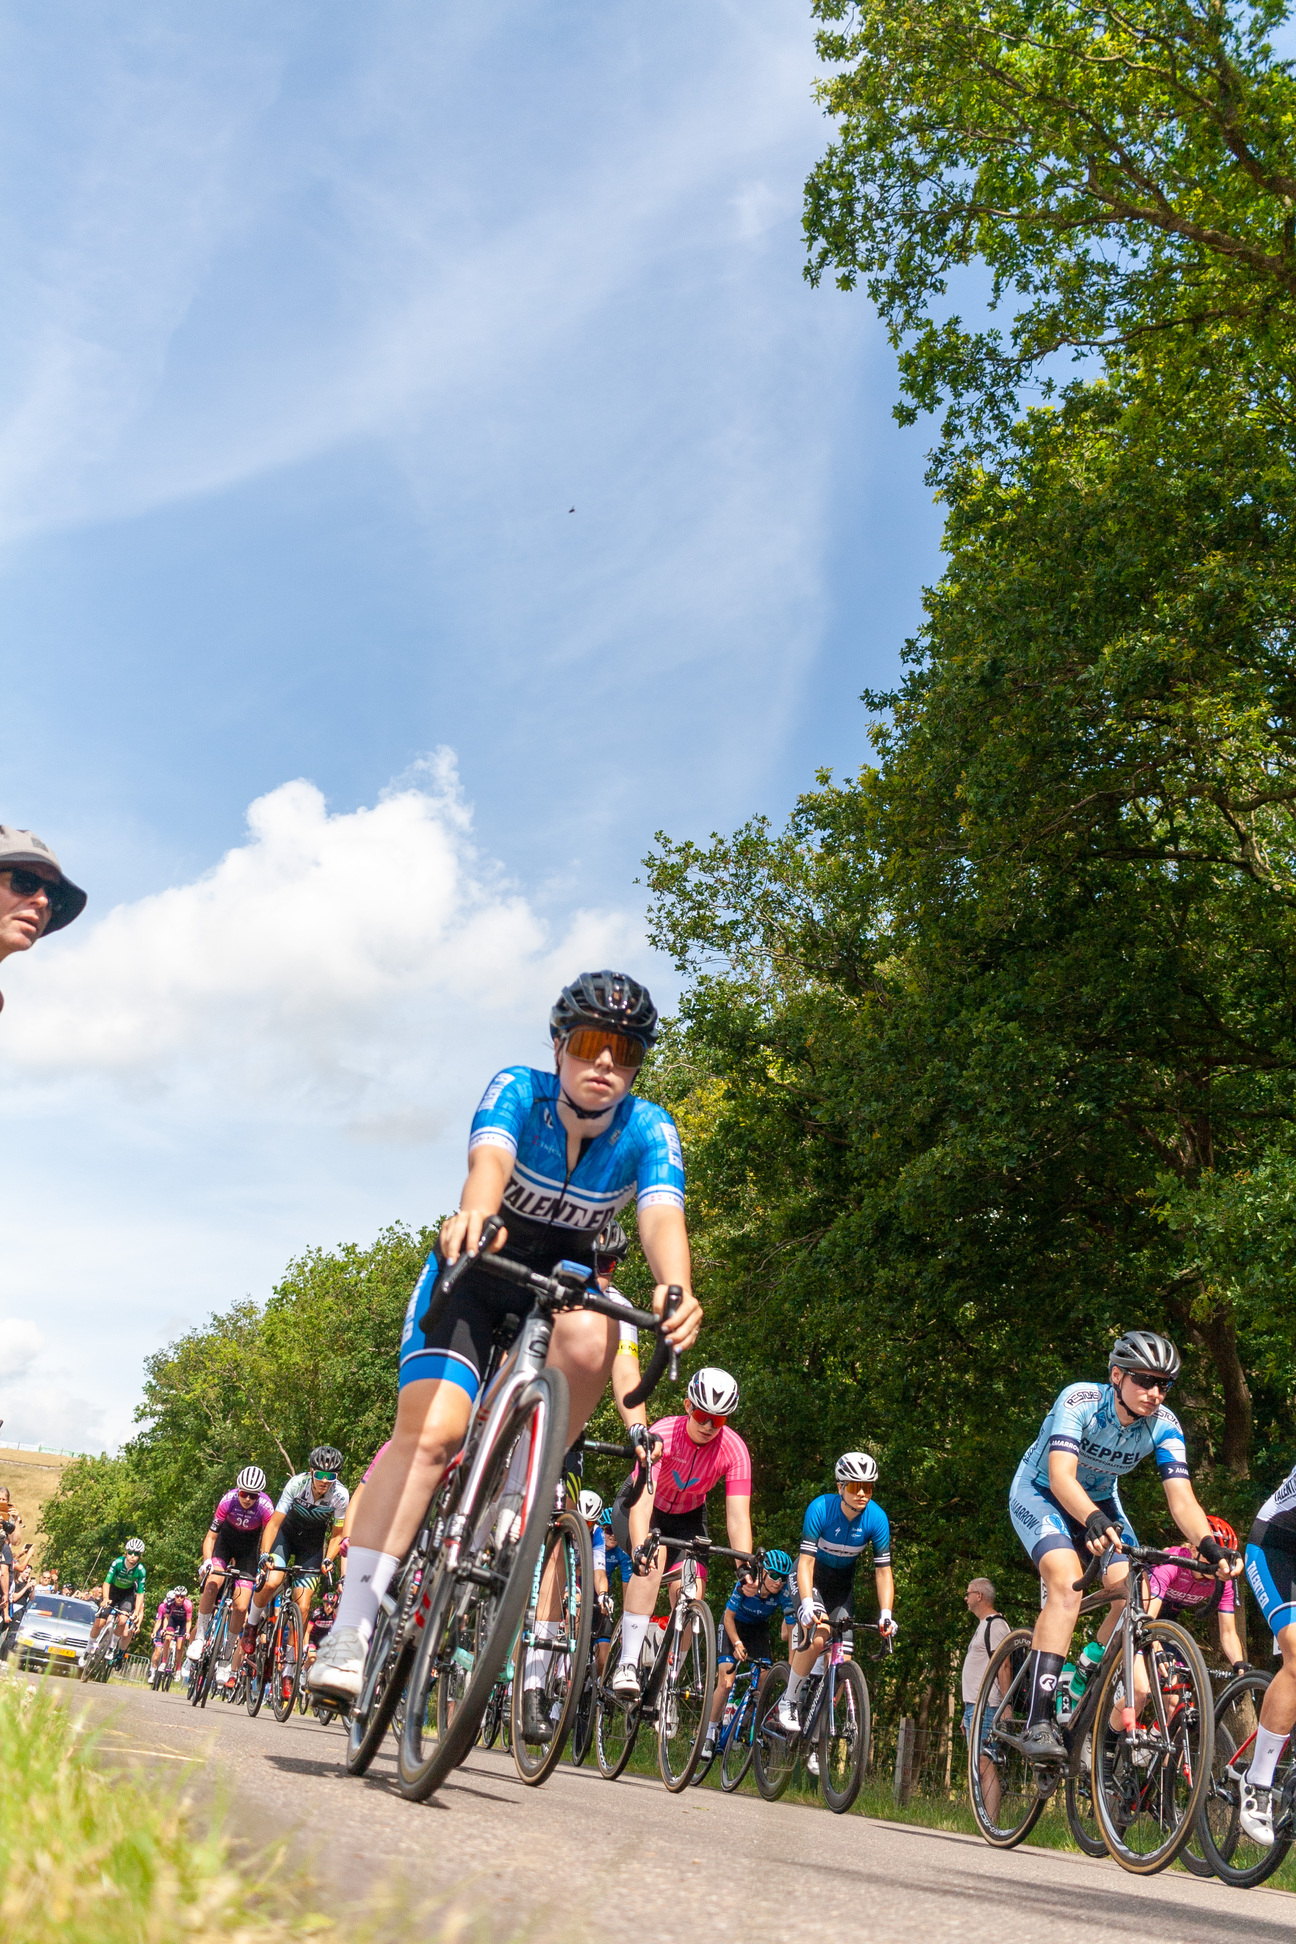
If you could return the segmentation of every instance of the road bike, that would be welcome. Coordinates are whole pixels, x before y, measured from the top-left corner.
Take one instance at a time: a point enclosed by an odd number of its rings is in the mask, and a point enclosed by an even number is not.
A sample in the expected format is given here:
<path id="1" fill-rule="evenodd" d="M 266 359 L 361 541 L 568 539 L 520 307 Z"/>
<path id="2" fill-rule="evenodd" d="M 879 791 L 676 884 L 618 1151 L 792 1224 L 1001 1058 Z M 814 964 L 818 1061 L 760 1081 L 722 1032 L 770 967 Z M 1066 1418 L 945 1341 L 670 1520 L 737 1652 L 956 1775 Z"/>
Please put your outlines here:
<path id="1" fill-rule="evenodd" d="M 169 1691 L 179 1663 L 181 1638 L 175 1631 L 168 1629 L 165 1635 L 162 1658 L 157 1667 L 152 1685 L 155 1692 L 160 1693 Z"/>
<path id="2" fill-rule="evenodd" d="M 463 1449 L 447 1468 L 407 1556 L 380 1608 L 369 1646 L 359 1694 L 351 1708 L 347 1763 L 354 1774 L 367 1768 L 402 1695 L 405 1703 L 398 1746 L 397 1787 L 409 1800 L 425 1800 L 465 1755 L 475 1739 L 493 1688 L 520 1625 L 550 1521 L 567 1444 L 569 1401 L 565 1376 L 545 1366 L 556 1315 L 566 1310 L 587 1309 L 660 1333 L 662 1319 L 601 1295 L 587 1265 L 563 1262 L 545 1277 L 504 1256 L 484 1252 L 501 1225 L 494 1219 L 483 1226 L 482 1247 L 440 1274 L 422 1328 L 432 1330 L 461 1274 L 473 1267 L 517 1285 L 526 1311 L 511 1352 L 481 1393 Z M 652 1362 L 632 1397 L 641 1402 L 675 1358 L 660 1336 Z M 443 1711 L 437 1689 L 452 1668 L 457 1671 Z M 683 1298 L 674 1288 L 667 1296 L 667 1317 Z"/>
<path id="3" fill-rule="evenodd" d="M 726 1793 L 734 1792 L 745 1777 L 753 1759 L 756 1704 L 760 1681 L 773 1665 L 768 1657 L 754 1659 L 750 1656 L 736 1667 L 733 1681 L 710 1753 L 702 1752 L 693 1779 L 693 1786 L 700 1786 L 719 1760 L 721 1788 Z"/>
<path id="4" fill-rule="evenodd" d="M 1130 1562 L 1121 1617 L 1072 1717 L 1059 1725 L 1065 1752 L 1058 1761 L 1031 1760 L 1020 1746 L 1029 1702 L 1030 1633 L 1022 1628 L 1008 1635 L 991 1657 L 970 1724 L 968 1766 L 970 1801 L 982 1836 L 995 1847 L 1013 1848 L 1027 1837 L 1059 1784 L 1065 1784 L 1068 1819 L 1083 1849 L 1096 1855 L 1098 1840 L 1123 1868 L 1143 1876 L 1165 1869 L 1190 1839 L 1210 1779 L 1214 1745 L 1214 1702 L 1208 1669 L 1193 1636 L 1178 1622 L 1147 1615 L 1144 1569 L 1166 1564 L 1183 1567 L 1185 1559 L 1152 1548 L 1130 1547 L 1093 1556 L 1075 1589 L 1087 1593 L 1117 1556 Z M 1137 1707 L 1133 1699 L 1141 1690 L 1148 1697 Z M 1192 1567 L 1213 1578 L 1213 1569 Z"/>
<path id="5" fill-rule="evenodd" d="M 659 1772 L 666 1787 L 676 1793 L 689 1786 L 702 1752 L 716 1675 L 716 1635 L 714 1617 L 702 1596 L 699 1565 L 713 1555 L 732 1558 L 751 1568 L 753 1555 L 714 1545 L 702 1534 L 685 1540 L 663 1537 L 655 1528 L 634 1555 L 636 1566 L 646 1565 L 660 1545 L 679 1554 L 680 1582 L 677 1600 L 661 1628 L 650 1626 L 641 1657 L 640 1692 L 633 1700 L 616 1696 L 610 1683 L 620 1659 L 620 1639 L 624 1615 L 615 1628 L 596 1699 L 594 1745 L 599 1770 L 606 1780 L 617 1780 L 629 1762 L 642 1723 L 647 1722 L 657 1730 Z"/>
<path id="6" fill-rule="evenodd" d="M 114 1612 L 108 1619 L 87 1654 L 80 1671 L 80 1680 L 106 1683 L 114 1669 L 126 1667 L 126 1648 L 117 1635 Z"/>
<path id="7" fill-rule="evenodd" d="M 1296 1763 L 1290 1738 L 1283 1748 L 1274 1774 L 1272 1795 L 1274 1838 L 1272 1847 L 1262 1846 L 1246 1835 L 1240 1824 L 1240 1783 L 1249 1764 L 1264 1695 L 1273 1677 L 1268 1671 L 1248 1669 L 1225 1685 L 1215 1704 L 1216 1745 L 1209 1786 L 1199 1817 L 1196 1837 L 1204 1860 L 1214 1873 L 1231 1886 L 1249 1888 L 1262 1883 L 1283 1864 L 1296 1838 Z"/>
<path id="8" fill-rule="evenodd" d="M 288 1721 L 301 1692 L 305 1630 L 295 1595 L 300 1586 L 317 1582 L 320 1576 L 318 1569 L 290 1567 L 258 1629 L 255 1646 L 245 1655 L 244 1666 L 248 1669 L 245 1702 L 249 1716 L 257 1716 L 268 1694 L 276 1721 Z M 257 1595 L 262 1591 L 269 1568 L 260 1569 L 256 1583 Z"/>
<path id="9" fill-rule="evenodd" d="M 890 1654 L 892 1642 L 881 1634 L 878 1623 L 857 1623 L 845 1604 L 827 1614 L 831 1642 L 806 1679 L 798 1699 L 798 1727 L 789 1731 L 778 1720 L 777 1705 L 787 1688 L 791 1670 L 787 1662 L 775 1663 L 761 1682 L 756 1701 L 753 1759 L 757 1788 L 766 1800 L 776 1800 L 786 1791 L 800 1755 L 813 1750 L 817 1760 L 819 1786 L 826 1805 L 836 1813 L 848 1812 L 858 1794 L 868 1762 L 871 1734 L 871 1705 L 866 1677 L 858 1662 L 845 1656 L 845 1634 L 871 1632 L 879 1636 L 879 1654 Z"/>
<path id="10" fill-rule="evenodd" d="M 233 1624 L 233 1591 L 237 1575 L 227 1571 L 221 1593 L 202 1643 L 202 1653 L 191 1665 L 188 1694 L 190 1705 L 205 1708 L 209 1697 L 215 1689 L 217 1667 L 232 1659 L 233 1644 L 237 1637 Z"/>

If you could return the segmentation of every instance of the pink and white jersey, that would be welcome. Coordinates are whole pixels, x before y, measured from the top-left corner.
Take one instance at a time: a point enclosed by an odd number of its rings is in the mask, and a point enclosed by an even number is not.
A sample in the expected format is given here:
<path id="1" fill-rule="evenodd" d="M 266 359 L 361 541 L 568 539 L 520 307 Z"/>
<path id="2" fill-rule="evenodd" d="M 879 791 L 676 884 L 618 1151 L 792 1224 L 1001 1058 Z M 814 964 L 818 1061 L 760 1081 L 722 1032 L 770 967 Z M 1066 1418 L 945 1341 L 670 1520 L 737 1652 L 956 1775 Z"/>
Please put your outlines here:
<path id="1" fill-rule="evenodd" d="M 362 1485 L 368 1483 L 378 1461 L 390 1446 L 391 1440 L 389 1439 L 378 1448 L 365 1471 L 361 1480 Z"/>
<path id="2" fill-rule="evenodd" d="M 260 1493 L 254 1506 L 245 1507 L 240 1502 L 237 1490 L 230 1490 L 219 1502 L 215 1510 L 210 1529 L 217 1532 L 222 1525 L 239 1532 L 252 1532 L 262 1530 L 274 1514 L 274 1503 L 264 1491 Z"/>
<path id="3" fill-rule="evenodd" d="M 1149 1596 L 1171 1601 L 1175 1606 L 1190 1609 L 1206 1606 L 1212 1599 L 1216 1582 L 1178 1567 L 1160 1566 L 1148 1571 Z M 1224 1585 L 1218 1609 L 1219 1613 L 1233 1613 L 1236 1608 L 1235 1582 L 1227 1581 Z M 1164 1548 L 1168 1552 L 1187 1559 L 1195 1556 L 1194 1549 L 1186 1545 Z"/>
<path id="4" fill-rule="evenodd" d="M 752 1472 L 750 1453 L 744 1441 L 726 1425 L 708 1445 L 697 1444 L 688 1436 L 686 1415 L 663 1418 L 651 1426 L 651 1435 L 662 1438 L 664 1450 L 653 1468 L 654 1505 L 659 1511 L 673 1513 L 690 1511 L 701 1505 L 721 1478 L 725 1478 L 727 1495 L 751 1496 Z"/>

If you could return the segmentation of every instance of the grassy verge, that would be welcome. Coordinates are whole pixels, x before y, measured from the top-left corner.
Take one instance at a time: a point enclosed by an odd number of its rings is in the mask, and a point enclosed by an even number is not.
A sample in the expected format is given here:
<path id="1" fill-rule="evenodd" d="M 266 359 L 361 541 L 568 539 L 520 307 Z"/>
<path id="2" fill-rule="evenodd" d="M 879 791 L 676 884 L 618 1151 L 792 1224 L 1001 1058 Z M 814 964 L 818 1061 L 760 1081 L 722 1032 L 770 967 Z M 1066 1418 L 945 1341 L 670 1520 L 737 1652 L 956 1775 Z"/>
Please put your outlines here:
<path id="1" fill-rule="evenodd" d="M 148 1778 L 95 1767 L 92 1740 L 80 1730 L 70 1711 L 42 1692 L 10 1681 L 0 1692 L 0 1758 L 4 1762 L 0 1821 L 0 1937 L 8 1944 L 206 1944 L 297 1944 L 333 1930 L 327 1919 L 271 1903 L 259 1893 L 258 1879 L 276 1860 L 235 1868 L 221 1831 L 191 1822 L 182 1789 L 165 1793 Z"/>

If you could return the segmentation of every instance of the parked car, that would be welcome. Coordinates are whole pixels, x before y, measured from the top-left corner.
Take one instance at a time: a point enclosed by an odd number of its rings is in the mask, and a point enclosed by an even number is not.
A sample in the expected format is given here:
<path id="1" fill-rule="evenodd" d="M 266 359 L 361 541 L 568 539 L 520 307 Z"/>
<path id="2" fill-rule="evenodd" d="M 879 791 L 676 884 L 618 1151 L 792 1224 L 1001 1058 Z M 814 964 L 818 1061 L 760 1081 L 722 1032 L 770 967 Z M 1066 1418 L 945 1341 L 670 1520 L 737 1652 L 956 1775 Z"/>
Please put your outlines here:
<path id="1" fill-rule="evenodd" d="M 91 1626 L 98 1610 L 93 1602 L 49 1591 L 39 1591 L 33 1597 L 22 1620 L 17 1640 L 17 1655 L 20 1668 L 77 1674 L 88 1653 Z"/>

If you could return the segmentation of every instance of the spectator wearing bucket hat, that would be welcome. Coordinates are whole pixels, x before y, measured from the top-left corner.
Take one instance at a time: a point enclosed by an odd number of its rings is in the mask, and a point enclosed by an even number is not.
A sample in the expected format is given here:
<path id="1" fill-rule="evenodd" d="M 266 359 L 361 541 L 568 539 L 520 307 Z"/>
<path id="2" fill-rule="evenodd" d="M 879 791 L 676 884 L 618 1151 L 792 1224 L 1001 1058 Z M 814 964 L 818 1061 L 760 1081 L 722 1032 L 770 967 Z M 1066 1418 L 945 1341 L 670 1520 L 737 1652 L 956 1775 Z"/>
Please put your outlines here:
<path id="1" fill-rule="evenodd" d="M 54 852 L 34 833 L 0 823 L 0 959 L 31 948 L 40 937 L 65 927 L 81 913 L 86 903 L 86 893 L 65 876 Z"/>

